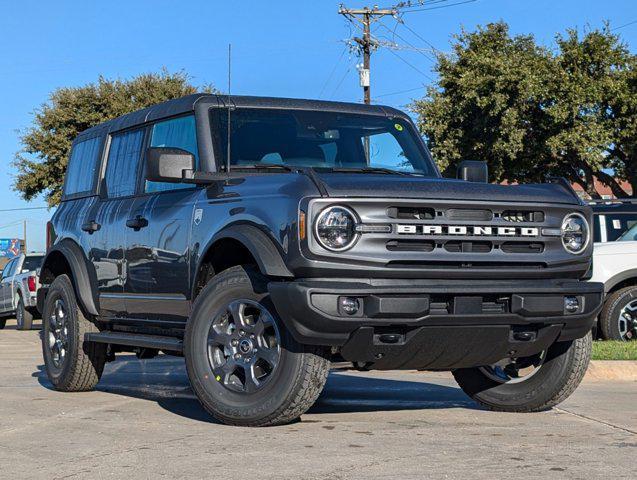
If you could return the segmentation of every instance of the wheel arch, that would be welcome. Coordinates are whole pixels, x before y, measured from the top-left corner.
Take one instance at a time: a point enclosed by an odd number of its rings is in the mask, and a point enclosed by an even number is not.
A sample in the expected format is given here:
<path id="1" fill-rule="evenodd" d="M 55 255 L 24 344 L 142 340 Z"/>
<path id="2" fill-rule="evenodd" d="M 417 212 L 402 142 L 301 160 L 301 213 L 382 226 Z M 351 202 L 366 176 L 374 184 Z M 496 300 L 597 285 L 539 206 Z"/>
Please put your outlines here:
<path id="1" fill-rule="evenodd" d="M 608 295 L 623 288 L 631 286 L 637 286 L 637 269 L 631 269 L 619 273 L 615 275 L 606 281 L 604 285 L 604 289 L 607 296 Z"/>
<path id="2" fill-rule="evenodd" d="M 269 277 L 291 278 L 293 275 L 286 266 L 281 253 L 271 238 L 258 227 L 250 224 L 236 224 L 224 228 L 211 238 L 199 257 L 195 271 L 192 296 L 193 300 L 209 278 L 210 275 L 234 266 L 247 263 L 256 265 L 262 274 Z"/>
<path id="3" fill-rule="evenodd" d="M 74 241 L 70 239 L 64 239 L 49 249 L 43 261 L 40 273 L 40 284 L 49 285 L 58 276 L 64 274 L 69 275 L 80 307 L 90 315 L 99 315 L 95 271 L 89 265 L 81 247 Z M 43 312 L 43 306 L 38 303 L 38 309 Z"/>

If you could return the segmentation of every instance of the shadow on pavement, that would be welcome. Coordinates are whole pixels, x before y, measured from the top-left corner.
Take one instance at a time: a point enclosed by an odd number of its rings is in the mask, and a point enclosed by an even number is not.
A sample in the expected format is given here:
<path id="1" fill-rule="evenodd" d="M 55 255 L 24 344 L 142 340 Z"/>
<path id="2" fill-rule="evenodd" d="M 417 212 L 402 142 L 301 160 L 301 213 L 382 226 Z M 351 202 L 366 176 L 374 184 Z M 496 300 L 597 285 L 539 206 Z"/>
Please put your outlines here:
<path id="1" fill-rule="evenodd" d="M 308 412 L 313 414 L 392 411 L 407 410 L 464 408 L 478 408 L 476 404 L 458 388 L 421 381 L 414 381 L 394 380 L 360 375 L 349 375 L 340 371 L 332 371 L 326 386 L 318 401 Z M 183 359 L 162 356 L 152 360 L 137 360 L 134 355 L 119 356 L 117 361 L 107 365 L 96 391 L 153 401 L 169 412 L 194 420 L 215 423 L 214 419 L 203 409 L 190 388 Z M 44 388 L 53 389 L 42 364 L 33 375 Z M 414 374 L 414 380 L 418 378 L 418 374 Z"/>

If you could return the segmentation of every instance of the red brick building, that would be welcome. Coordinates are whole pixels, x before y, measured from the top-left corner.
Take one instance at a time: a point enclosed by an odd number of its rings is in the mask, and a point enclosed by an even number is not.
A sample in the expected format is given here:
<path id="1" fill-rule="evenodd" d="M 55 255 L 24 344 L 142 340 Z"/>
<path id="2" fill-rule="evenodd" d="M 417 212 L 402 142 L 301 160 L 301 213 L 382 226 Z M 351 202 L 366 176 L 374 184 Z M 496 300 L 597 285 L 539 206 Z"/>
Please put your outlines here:
<path id="1" fill-rule="evenodd" d="M 602 199 L 614 199 L 616 198 L 611 189 L 596 178 L 594 179 L 595 190 L 601 195 Z M 574 183 L 572 185 L 574 189 L 578 194 L 581 198 L 589 200 L 588 194 L 586 194 L 580 185 Z M 624 181 L 620 183 L 621 188 L 625 191 L 631 196 L 634 196 L 632 190 L 630 183 Z"/>

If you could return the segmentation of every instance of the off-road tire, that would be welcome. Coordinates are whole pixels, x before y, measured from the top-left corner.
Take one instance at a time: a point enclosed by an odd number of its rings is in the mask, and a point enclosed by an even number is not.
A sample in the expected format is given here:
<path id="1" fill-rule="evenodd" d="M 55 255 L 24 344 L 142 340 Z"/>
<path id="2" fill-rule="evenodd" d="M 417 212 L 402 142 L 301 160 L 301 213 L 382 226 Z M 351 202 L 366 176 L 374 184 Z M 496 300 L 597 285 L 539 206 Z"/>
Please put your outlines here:
<path id="1" fill-rule="evenodd" d="M 625 341 L 626 339 L 622 338 L 619 328 L 618 320 L 621 310 L 629 303 L 637 298 L 637 286 L 630 286 L 612 293 L 605 299 L 603 308 L 600 314 L 599 321 L 602 338 L 606 340 L 614 340 Z"/>
<path id="2" fill-rule="evenodd" d="M 562 402 L 572 394 L 580 383 L 584 376 L 590 360 L 592 347 L 592 335 L 590 333 L 584 337 L 571 342 L 558 342 L 552 345 L 546 352 L 546 359 L 537 372 L 528 379 L 518 383 L 500 383 L 488 377 L 478 368 L 460 369 L 453 372 L 454 377 L 464 392 L 478 403 L 490 410 L 508 412 L 538 412 L 547 410 Z"/>
<path id="3" fill-rule="evenodd" d="M 73 286 L 67 275 L 59 275 L 52 283 L 48 291 L 44 305 L 43 317 L 42 344 L 45 367 L 48 377 L 56 390 L 67 392 L 77 392 L 93 390 L 101 377 L 106 360 L 106 345 L 84 341 L 85 333 L 98 331 L 97 327 L 84 316 L 77 303 Z M 56 300 L 61 298 L 67 307 L 68 348 L 65 359 L 60 368 L 54 364 L 51 351 L 48 345 L 51 323 L 52 310 Z"/>
<path id="4" fill-rule="evenodd" d="M 27 330 L 31 330 L 33 322 L 33 316 L 31 312 L 25 308 L 23 298 L 21 294 L 18 294 L 18 300 L 16 310 L 16 315 L 17 329 L 23 331 Z"/>
<path id="5" fill-rule="evenodd" d="M 324 388 L 330 368 L 330 363 L 323 348 L 304 345 L 296 342 L 280 320 L 269 297 L 266 279 L 251 267 L 237 266 L 221 272 L 212 278 L 197 297 L 185 331 L 184 350 L 188 375 L 193 389 L 204 408 L 219 421 L 231 425 L 256 427 L 286 424 L 298 418 L 313 405 Z M 246 299 L 254 301 L 267 308 L 277 324 L 281 339 L 280 359 L 271 379 L 259 390 L 252 393 L 232 392 L 214 378 L 208 356 L 207 343 L 208 333 L 214 317 L 229 303 L 237 299 Z"/>

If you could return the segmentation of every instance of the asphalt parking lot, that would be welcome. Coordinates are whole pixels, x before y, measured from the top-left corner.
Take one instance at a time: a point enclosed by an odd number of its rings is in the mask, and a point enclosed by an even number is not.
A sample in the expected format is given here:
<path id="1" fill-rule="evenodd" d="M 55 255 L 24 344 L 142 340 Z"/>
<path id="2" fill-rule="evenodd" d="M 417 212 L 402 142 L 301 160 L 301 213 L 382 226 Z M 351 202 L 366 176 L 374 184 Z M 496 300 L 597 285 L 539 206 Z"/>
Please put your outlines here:
<path id="1" fill-rule="evenodd" d="M 228 427 L 214 423 L 200 407 L 189 388 L 182 359 L 166 357 L 140 362 L 130 355 L 108 365 L 97 392 L 66 394 L 53 391 L 43 371 L 38 332 L 17 332 L 11 322 L 0 334 L 0 478 L 98 479 L 103 478 L 277 478 L 332 479 L 367 478 L 505 478 L 635 478 L 637 451 L 637 382 L 586 381 L 573 396 L 558 409 L 540 414 L 501 414 L 481 410 L 463 394 L 448 375 L 411 372 L 332 373 L 327 387 L 316 406 L 298 422 L 287 426 L 263 429 Z"/>

